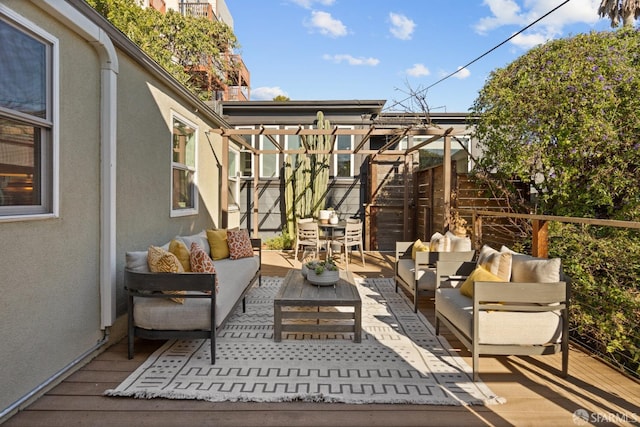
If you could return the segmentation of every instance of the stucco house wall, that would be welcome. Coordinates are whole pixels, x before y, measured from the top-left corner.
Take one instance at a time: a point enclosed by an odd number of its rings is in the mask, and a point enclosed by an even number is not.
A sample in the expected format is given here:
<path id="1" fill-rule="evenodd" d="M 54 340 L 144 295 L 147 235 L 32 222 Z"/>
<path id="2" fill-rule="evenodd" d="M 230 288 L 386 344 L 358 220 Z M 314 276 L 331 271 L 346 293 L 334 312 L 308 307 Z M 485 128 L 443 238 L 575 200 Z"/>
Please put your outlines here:
<path id="1" fill-rule="evenodd" d="M 56 215 L 32 220 L 0 218 L 0 283 L 3 294 L 0 302 L 0 422 L 66 373 L 79 361 L 93 352 L 120 339 L 126 323 L 126 300 L 123 285 L 125 251 L 146 249 L 150 244 L 162 245 L 176 235 L 194 233 L 220 224 L 220 169 L 217 164 L 223 157 L 221 136 L 208 132 L 225 121 L 163 71 L 127 39 L 81 0 L 0 0 L 0 15 L 33 25 L 57 39 L 59 55 L 59 145 L 59 208 Z M 197 154 L 198 210 L 195 215 L 171 216 L 172 113 L 197 127 Z M 107 184 L 103 173 L 104 109 L 101 101 L 104 97 L 105 58 L 96 46 L 103 43 L 112 46 L 119 65 L 114 90 L 116 102 L 113 110 L 116 151 L 114 166 L 115 182 L 113 205 L 105 207 L 101 197 Z M 79 34 L 76 24 L 64 16 L 73 11 L 96 36 L 90 41 L 91 34 Z M 111 250 L 102 233 L 105 223 L 110 221 L 114 242 Z M 105 268 L 113 283 L 104 283 Z M 113 219 L 106 212 L 110 207 L 115 209 Z M 104 298 L 111 291 L 116 298 Z"/>

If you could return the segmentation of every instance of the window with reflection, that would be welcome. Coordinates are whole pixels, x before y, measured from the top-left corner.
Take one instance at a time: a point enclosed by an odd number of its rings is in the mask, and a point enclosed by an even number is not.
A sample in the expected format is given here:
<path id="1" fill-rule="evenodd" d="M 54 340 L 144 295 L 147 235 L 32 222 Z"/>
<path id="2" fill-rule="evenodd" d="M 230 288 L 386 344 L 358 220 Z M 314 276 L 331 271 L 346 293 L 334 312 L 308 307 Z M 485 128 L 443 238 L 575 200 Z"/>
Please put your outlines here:
<path id="1" fill-rule="evenodd" d="M 197 213 L 196 159 L 197 127 L 181 117 L 174 116 L 172 130 L 172 215 L 184 215 Z"/>
<path id="2" fill-rule="evenodd" d="M 54 73 L 52 67 L 53 41 L 49 41 L 34 32 L 0 15 L 0 217 L 53 213 L 53 156 L 53 142 L 52 82 Z"/>
<path id="3" fill-rule="evenodd" d="M 335 169 L 335 177 L 340 178 L 352 178 L 354 175 L 353 154 L 336 154 L 334 159 Z M 336 150 L 347 150 L 351 151 L 353 148 L 353 135 L 338 135 L 336 141 Z"/>

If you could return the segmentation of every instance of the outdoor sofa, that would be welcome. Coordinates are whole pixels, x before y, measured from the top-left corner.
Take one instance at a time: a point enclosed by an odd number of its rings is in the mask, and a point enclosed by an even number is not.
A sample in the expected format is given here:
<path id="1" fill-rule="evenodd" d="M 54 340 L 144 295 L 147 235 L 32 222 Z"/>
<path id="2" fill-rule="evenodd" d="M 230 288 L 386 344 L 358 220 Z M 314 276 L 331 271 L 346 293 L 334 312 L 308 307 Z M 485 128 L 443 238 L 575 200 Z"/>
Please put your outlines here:
<path id="1" fill-rule="evenodd" d="M 505 247 L 498 251 L 485 245 L 480 251 L 476 262 L 438 261 L 436 269 L 438 287 L 435 294 L 436 334 L 440 334 L 440 325 L 444 324 L 467 348 L 472 354 L 473 381 L 478 381 L 479 355 L 541 355 L 562 352 L 562 376 L 566 377 L 568 370 L 568 340 L 570 287 L 563 273 L 560 258 L 539 258 L 514 252 Z"/>
<path id="2" fill-rule="evenodd" d="M 396 242 L 395 259 L 395 273 L 396 293 L 401 285 L 413 298 L 414 312 L 417 312 L 418 304 L 418 296 L 423 293 L 434 293 L 437 287 L 436 278 L 436 262 L 441 261 L 470 261 L 475 257 L 475 252 L 472 248 L 470 237 L 459 237 L 448 231 L 444 235 L 440 233 L 435 233 L 428 242 L 424 243 L 419 239 L 414 242 L 406 241 Z"/>
<path id="3" fill-rule="evenodd" d="M 128 354 L 131 359 L 134 353 L 134 336 L 150 339 L 163 339 L 186 338 L 190 339 L 209 338 L 211 346 L 211 364 L 215 363 L 215 336 L 241 301 L 243 312 L 246 308 L 245 295 L 255 283 L 261 281 L 261 239 L 251 239 L 244 232 L 244 257 L 234 257 L 233 248 L 230 253 L 216 248 L 224 238 L 218 237 L 214 248 L 210 243 L 211 235 L 223 236 L 228 230 L 208 230 L 192 236 L 179 236 L 161 247 L 150 247 L 148 251 L 127 252 L 124 276 L 125 289 L 128 293 Z M 166 272 L 150 271 L 149 251 L 153 251 L 153 257 L 161 249 L 167 252 L 178 244 L 184 253 L 185 248 L 194 248 L 193 243 L 197 245 L 196 251 L 190 251 L 187 261 L 185 253 L 179 260 L 184 266 L 181 270 L 187 270 L 187 262 L 195 268 L 190 272 Z M 204 257 L 207 273 L 202 271 L 199 258 L 194 262 L 194 254 Z M 213 255 L 205 258 L 202 252 Z"/>

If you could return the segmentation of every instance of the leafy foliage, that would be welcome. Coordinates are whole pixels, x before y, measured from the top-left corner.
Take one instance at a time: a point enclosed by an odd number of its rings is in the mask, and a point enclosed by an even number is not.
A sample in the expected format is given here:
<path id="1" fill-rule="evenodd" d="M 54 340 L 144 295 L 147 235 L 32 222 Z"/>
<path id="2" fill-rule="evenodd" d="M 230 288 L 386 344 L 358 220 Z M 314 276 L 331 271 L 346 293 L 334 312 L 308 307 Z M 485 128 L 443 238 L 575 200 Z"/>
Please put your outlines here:
<path id="1" fill-rule="evenodd" d="M 551 223 L 550 232 L 550 256 L 559 257 L 563 260 L 564 271 L 571 278 L 572 300 L 570 319 L 573 336 L 596 352 L 607 357 L 616 364 L 640 377 L 640 335 L 636 327 L 640 322 L 640 285 L 637 280 L 640 275 L 640 230 L 624 230 L 590 226 Z"/>
<path id="2" fill-rule="evenodd" d="M 280 234 L 266 240 L 265 243 L 266 248 L 272 250 L 278 250 L 291 249 L 294 243 L 294 239 L 285 231 Z"/>
<path id="3" fill-rule="evenodd" d="M 212 75 L 224 75 L 238 67 L 228 54 L 240 46 L 233 32 L 226 24 L 200 17 L 184 16 L 170 9 L 165 15 L 151 8 L 142 8 L 133 0 L 85 0 L 89 4 L 121 31 L 160 65 L 173 75 L 176 79 L 204 100 L 215 99 L 212 91 L 204 89 L 203 74 L 198 72 L 201 67 L 208 69 Z"/>
<path id="4" fill-rule="evenodd" d="M 476 134 L 484 149 L 476 171 L 479 175 L 494 175 L 505 178 L 516 177 L 533 185 L 539 196 L 539 208 L 546 213 L 587 217 L 598 217 L 634 220 L 640 218 L 640 113 L 640 32 L 624 28 L 614 32 L 595 32 L 549 42 L 530 51 L 506 67 L 493 72 L 474 103 L 473 111 L 477 117 Z"/>

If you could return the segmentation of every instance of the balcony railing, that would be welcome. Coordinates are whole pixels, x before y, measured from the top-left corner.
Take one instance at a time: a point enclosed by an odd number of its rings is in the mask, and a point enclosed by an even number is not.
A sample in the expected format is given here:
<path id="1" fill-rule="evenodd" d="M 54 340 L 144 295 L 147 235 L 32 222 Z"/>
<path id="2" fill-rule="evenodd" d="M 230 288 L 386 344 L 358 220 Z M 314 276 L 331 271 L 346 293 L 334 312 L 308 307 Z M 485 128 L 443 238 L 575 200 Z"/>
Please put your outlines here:
<path id="1" fill-rule="evenodd" d="M 206 3 L 179 3 L 179 9 L 181 14 L 187 16 L 201 17 L 206 18 L 212 21 L 217 20 L 217 18 L 213 12 L 212 4 Z"/>

